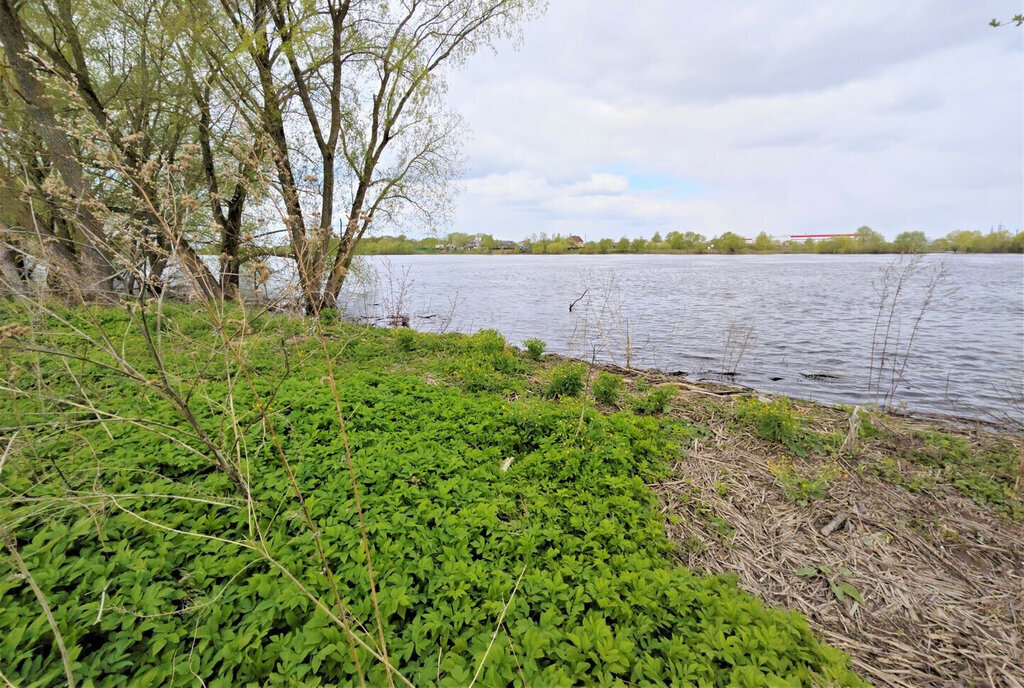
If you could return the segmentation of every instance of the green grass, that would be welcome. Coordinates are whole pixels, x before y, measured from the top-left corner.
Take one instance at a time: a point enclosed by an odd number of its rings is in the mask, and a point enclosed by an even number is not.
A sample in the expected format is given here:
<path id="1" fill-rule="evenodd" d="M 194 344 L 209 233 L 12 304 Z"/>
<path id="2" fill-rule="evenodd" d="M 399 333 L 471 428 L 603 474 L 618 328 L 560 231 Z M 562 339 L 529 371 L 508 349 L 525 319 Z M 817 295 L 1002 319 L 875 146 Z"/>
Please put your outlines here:
<path id="1" fill-rule="evenodd" d="M 918 442 L 908 453 L 909 458 L 916 463 L 935 470 L 940 476 L 978 504 L 995 508 L 1015 519 L 1024 521 L 1024 502 L 1021 495 L 1014 490 L 1021 464 L 1018 451 L 1006 441 L 978 450 L 962 438 L 935 431 L 924 431 L 916 434 Z"/>
<path id="2" fill-rule="evenodd" d="M 827 454 L 838 448 L 841 442 L 841 437 L 837 435 L 829 435 L 817 432 L 810 428 L 809 418 L 783 396 L 767 401 L 755 396 L 737 401 L 735 412 L 737 419 L 752 429 L 755 435 L 762 439 L 779 443 L 797 456 L 805 457 L 812 453 Z"/>
<path id="3" fill-rule="evenodd" d="M 656 499 L 645 483 L 664 475 L 682 440 L 702 432 L 677 419 L 595 411 L 592 398 L 547 399 L 543 369 L 494 334 L 436 336 L 334 323 L 327 332 L 367 527 L 389 657 L 414 685 L 467 686 L 480 665 L 480 686 L 667 685 L 861 685 L 843 654 L 816 641 L 801 615 L 767 608 L 728 578 L 701 576 L 675 565 Z M 101 366 L 112 359 L 75 341 L 63 325 L 8 308 L 2 319 L 27 324 L 31 332 L 0 347 L 0 381 L 24 393 L 0 395 L 0 441 L 20 433 L 3 469 L 0 520 L 49 602 L 81 686 L 194 685 L 198 674 L 208 686 L 358 686 L 355 661 L 342 630 L 262 556 L 233 542 L 265 541 L 268 552 L 330 608 L 334 602 L 314 545 L 320 541 L 344 603 L 366 628 L 359 634 L 371 643 L 377 634 L 356 508 L 321 346 L 303 319 L 279 316 L 229 324 L 229 336 L 241 346 L 317 531 L 311 534 L 255 402 L 208 321 L 184 306 L 172 306 L 159 332 L 172 382 L 218 447 L 245 455 L 253 500 L 250 516 L 226 475 L 177 443 L 127 421 L 161 421 L 163 432 L 194 446 L 178 413 L 154 389 Z M 0 568 L 0 667 L 17 686 L 61 685 L 64 675 L 51 630 L 26 580 L 4 558 Z M 147 380 L 156 378 L 157 366 L 123 311 L 96 310 L 103 330 Z M 387 685 L 383 667 L 362 650 L 357 654 L 369 686 Z M 27 352 L 26 346 L 56 343 L 93 362 Z M 91 406 L 128 420 L 94 423 Z M 65 313 L 84 329 L 95 331 L 82 310 Z M 240 423 L 226 422 L 232 407 Z"/>

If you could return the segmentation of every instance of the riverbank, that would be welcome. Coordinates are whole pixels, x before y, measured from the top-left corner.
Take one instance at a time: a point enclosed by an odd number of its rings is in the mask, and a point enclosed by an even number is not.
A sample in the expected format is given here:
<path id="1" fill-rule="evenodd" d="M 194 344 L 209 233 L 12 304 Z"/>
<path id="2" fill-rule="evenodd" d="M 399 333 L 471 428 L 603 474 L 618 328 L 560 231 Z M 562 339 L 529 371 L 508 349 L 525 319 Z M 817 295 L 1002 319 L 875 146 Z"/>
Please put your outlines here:
<path id="1" fill-rule="evenodd" d="M 4 308 L 0 412 L 4 527 L 10 571 L 0 582 L 0 664 L 11 681 L 57 684 L 68 670 L 101 686 L 123 678 L 170 684 L 292 681 L 379 685 L 408 679 L 413 685 L 590 685 L 620 681 L 644 685 L 780 681 L 796 685 L 860 685 L 859 676 L 883 684 L 1010 677 L 1014 654 L 1022 554 L 1019 438 L 926 424 L 869 413 L 853 416 L 840 408 L 725 393 L 713 387 L 631 371 L 623 375 L 512 348 L 496 333 L 436 335 L 352 325 L 230 311 L 214 319 L 189 307 L 169 304 L 162 313 L 117 310 L 34 312 Z M 909 556 L 922 568 L 900 571 Z"/>
<path id="2" fill-rule="evenodd" d="M 712 239 L 693 232 L 668 232 L 663 239 L 659 232 L 651 237 L 585 239 L 579 236 L 541 235 L 515 241 L 496 239 L 488 234 L 453 233 L 443 237 L 408 238 L 404 235 L 363 237 L 357 250 L 365 255 L 395 255 L 472 252 L 486 254 L 505 253 L 560 254 L 570 253 L 591 254 L 797 254 L 801 253 L 838 254 L 899 254 L 937 252 L 968 253 L 1024 253 L 1024 232 L 1011 233 L 1004 229 L 990 231 L 987 235 L 980 232 L 956 230 L 931 241 L 923 232 L 904 232 L 889 242 L 880 234 L 865 226 L 855 232 L 839 233 L 819 233 L 770 237 L 765 232 L 745 237 L 730 231 Z"/>
<path id="3" fill-rule="evenodd" d="M 709 432 L 691 442 L 682 458 L 673 465 L 671 478 L 650 484 L 660 499 L 679 563 L 695 571 L 735 575 L 740 586 L 778 608 L 800 610 L 823 639 L 849 653 L 855 670 L 878 686 L 965 685 L 1021 686 L 1024 594 L 1024 437 L 994 425 L 966 419 L 895 415 L 768 396 L 724 386 L 690 382 L 657 372 L 616 370 L 624 375 L 626 389 L 669 387 L 679 389 L 666 413 Z"/>

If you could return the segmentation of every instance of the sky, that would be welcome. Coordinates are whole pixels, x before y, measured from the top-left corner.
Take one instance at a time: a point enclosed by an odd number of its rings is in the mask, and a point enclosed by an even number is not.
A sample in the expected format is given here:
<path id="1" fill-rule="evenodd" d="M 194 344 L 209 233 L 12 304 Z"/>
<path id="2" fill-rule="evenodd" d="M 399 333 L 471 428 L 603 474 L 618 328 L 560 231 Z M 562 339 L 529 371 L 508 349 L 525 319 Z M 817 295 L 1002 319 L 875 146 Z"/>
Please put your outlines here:
<path id="1" fill-rule="evenodd" d="M 451 76 L 447 102 L 466 121 L 465 166 L 451 230 L 515 239 L 541 233 L 579 234 L 585 238 L 651 236 L 654 232 L 693 231 L 712 237 L 731 230 L 744 236 L 850 232 L 865 224 L 891 238 L 904 231 L 922 230 L 932 238 L 956 229 L 1024 228 L 1024 28 L 987 26 L 992 17 L 1007 19 L 1022 9 L 1010 0 L 853 0 L 841 3 L 776 0 L 705 2 L 678 0 L 551 0 L 545 15 L 524 25 L 520 45 L 500 44 L 495 52 L 479 52 Z"/>

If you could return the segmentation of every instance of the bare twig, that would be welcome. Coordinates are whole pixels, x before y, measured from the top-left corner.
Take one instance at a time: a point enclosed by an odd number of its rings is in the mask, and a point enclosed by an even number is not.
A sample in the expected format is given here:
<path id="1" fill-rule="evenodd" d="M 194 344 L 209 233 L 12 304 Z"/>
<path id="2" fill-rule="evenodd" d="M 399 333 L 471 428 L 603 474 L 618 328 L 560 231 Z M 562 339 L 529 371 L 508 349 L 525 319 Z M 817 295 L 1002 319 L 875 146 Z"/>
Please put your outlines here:
<path id="1" fill-rule="evenodd" d="M 72 671 L 71 662 L 62 634 L 52 612 L 46 596 L 35 580 L 18 551 L 13 536 L 5 530 L 0 527 L 0 535 L 3 539 L 7 548 L 19 571 L 25 578 L 41 606 L 53 633 L 62 660 L 66 678 L 70 688 L 74 688 L 76 684 Z"/>

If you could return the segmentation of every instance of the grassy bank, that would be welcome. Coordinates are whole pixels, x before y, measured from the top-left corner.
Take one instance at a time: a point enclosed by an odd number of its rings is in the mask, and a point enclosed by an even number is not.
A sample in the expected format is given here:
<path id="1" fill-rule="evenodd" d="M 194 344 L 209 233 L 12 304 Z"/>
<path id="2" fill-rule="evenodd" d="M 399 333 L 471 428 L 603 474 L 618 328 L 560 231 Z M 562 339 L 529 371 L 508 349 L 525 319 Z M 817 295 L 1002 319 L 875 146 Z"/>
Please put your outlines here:
<path id="1" fill-rule="evenodd" d="M 781 465 L 767 468 L 782 500 L 805 509 L 829 494 L 848 471 L 838 417 L 826 424 L 811 408 L 721 397 L 643 376 L 617 376 L 510 347 L 496 332 L 439 336 L 329 322 L 320 332 L 307 319 L 228 312 L 212 319 L 187 306 L 165 305 L 162 310 L 29 311 L 4 306 L 0 339 L 1 526 L 6 546 L 0 570 L 0 671 L 14 685 L 61 685 L 71 676 L 81 685 L 301 685 L 851 685 L 863 685 L 843 653 L 818 641 L 803 615 L 768 607 L 749 592 L 742 570 L 712 576 L 679 565 L 694 553 L 729 547 L 735 528 L 679 469 L 711 447 L 753 436 Z M 999 523 L 1022 517 L 1012 447 L 988 442 L 983 453 L 931 428 L 917 445 L 899 450 L 896 467 L 874 460 L 860 470 L 870 477 L 895 470 L 888 482 L 901 490 L 954 490 Z M 897 442 L 895 434 L 866 417 L 855 434 L 865 442 Z M 688 481 L 688 509 L 673 509 L 664 491 Z M 853 584 L 842 602 L 847 610 L 871 604 Z M 730 478 L 718 477 L 712 489 L 728 500 Z M 830 460 L 839 473 L 813 473 Z"/>

